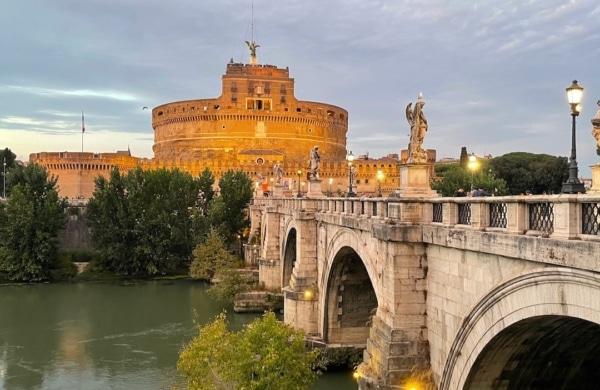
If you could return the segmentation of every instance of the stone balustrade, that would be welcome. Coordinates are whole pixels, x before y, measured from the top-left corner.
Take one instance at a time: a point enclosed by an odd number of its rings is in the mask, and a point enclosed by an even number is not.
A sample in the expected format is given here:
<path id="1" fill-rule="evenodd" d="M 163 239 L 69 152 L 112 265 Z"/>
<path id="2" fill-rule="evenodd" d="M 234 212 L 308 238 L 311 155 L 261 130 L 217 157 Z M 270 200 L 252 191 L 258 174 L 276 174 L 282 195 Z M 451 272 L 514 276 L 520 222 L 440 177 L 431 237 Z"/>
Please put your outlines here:
<path id="1" fill-rule="evenodd" d="M 341 198 L 337 197 L 317 198 L 255 198 L 253 205 L 277 207 L 298 211 L 336 214 L 384 220 L 390 223 L 430 224 L 457 228 L 564 239 L 600 240 L 600 195 L 560 195 L 511 196 L 497 197 L 382 198 Z"/>

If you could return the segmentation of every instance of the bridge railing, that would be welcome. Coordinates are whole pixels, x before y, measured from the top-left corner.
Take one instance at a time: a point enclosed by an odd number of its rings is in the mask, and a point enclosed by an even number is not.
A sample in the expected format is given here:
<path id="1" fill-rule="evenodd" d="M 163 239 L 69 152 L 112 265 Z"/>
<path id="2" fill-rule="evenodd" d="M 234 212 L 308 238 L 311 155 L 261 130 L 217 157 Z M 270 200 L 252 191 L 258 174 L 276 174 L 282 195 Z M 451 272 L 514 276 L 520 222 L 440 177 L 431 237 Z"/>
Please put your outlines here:
<path id="1" fill-rule="evenodd" d="M 399 198 L 348 198 L 338 197 L 316 198 L 256 198 L 253 205 L 280 207 L 290 210 L 318 212 L 411 223 L 429 224 L 459 228 L 558 238 L 600 240 L 600 195 L 532 195 L 528 196 L 480 197 Z"/>
<path id="2" fill-rule="evenodd" d="M 585 239 L 596 240 L 600 239 L 600 195 L 536 195 L 532 196 L 483 197 L 440 198 L 426 199 L 422 201 L 429 204 L 423 214 L 422 222 L 468 229 L 502 232 L 513 234 L 524 234 L 536 236 L 572 239 Z"/>

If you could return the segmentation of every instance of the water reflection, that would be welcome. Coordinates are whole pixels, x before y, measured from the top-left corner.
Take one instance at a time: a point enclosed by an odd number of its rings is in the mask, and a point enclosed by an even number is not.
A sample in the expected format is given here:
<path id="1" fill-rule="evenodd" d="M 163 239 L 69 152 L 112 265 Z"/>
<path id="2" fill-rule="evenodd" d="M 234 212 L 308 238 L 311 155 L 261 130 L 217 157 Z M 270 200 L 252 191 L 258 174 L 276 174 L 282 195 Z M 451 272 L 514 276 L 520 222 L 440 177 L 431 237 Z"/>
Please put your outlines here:
<path id="1" fill-rule="evenodd" d="M 169 282 L 165 281 L 111 284 L 97 283 L 0 286 L 0 388 L 13 389 L 169 389 L 178 381 L 175 366 L 180 348 L 197 333 L 195 323 L 204 324 L 225 308 L 207 295 L 205 285 L 188 281 Z M 354 388 L 348 374 L 327 374 L 319 380 L 320 384 L 316 388 L 335 388 L 339 390 Z M 256 316 L 250 315 L 235 315 L 228 309 L 231 325 L 238 329 Z"/>

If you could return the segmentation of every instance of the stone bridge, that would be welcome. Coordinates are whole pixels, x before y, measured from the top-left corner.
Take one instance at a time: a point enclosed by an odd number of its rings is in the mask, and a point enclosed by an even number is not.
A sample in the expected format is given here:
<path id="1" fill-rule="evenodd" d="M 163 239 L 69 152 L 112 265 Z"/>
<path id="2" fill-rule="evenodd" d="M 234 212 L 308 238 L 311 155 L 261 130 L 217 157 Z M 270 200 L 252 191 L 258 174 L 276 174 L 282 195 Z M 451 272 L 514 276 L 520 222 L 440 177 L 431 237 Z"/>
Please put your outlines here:
<path id="1" fill-rule="evenodd" d="M 295 198 L 258 198 L 250 208 L 253 233 L 260 237 L 260 244 L 252 250 L 259 264 L 260 280 L 268 289 L 283 289 L 285 299 L 284 320 L 313 338 L 332 346 L 356 346 L 364 348 L 364 360 L 357 370 L 360 388 L 418 388 L 423 381 L 433 381 L 439 389 L 459 389 L 596 388 L 600 380 L 600 197 L 584 195 L 474 198 Z"/>

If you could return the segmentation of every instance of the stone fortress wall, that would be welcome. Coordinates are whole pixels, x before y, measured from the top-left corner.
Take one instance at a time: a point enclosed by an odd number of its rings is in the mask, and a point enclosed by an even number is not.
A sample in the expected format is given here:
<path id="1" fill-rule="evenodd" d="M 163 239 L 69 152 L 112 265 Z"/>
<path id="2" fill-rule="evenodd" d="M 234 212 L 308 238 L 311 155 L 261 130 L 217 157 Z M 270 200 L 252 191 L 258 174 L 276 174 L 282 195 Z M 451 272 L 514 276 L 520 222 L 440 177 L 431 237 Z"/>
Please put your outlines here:
<path id="1" fill-rule="evenodd" d="M 58 179 L 57 183 L 62 196 L 74 199 L 79 198 L 86 198 L 90 197 L 94 190 L 95 180 L 98 176 L 108 177 L 112 169 L 115 168 L 125 172 L 143 164 L 148 159 L 143 159 L 132 157 L 128 151 L 119 151 L 115 153 L 63 152 L 46 152 L 34 153 L 30 155 L 29 161 L 43 166 L 47 169 L 50 175 L 54 176 Z"/>

